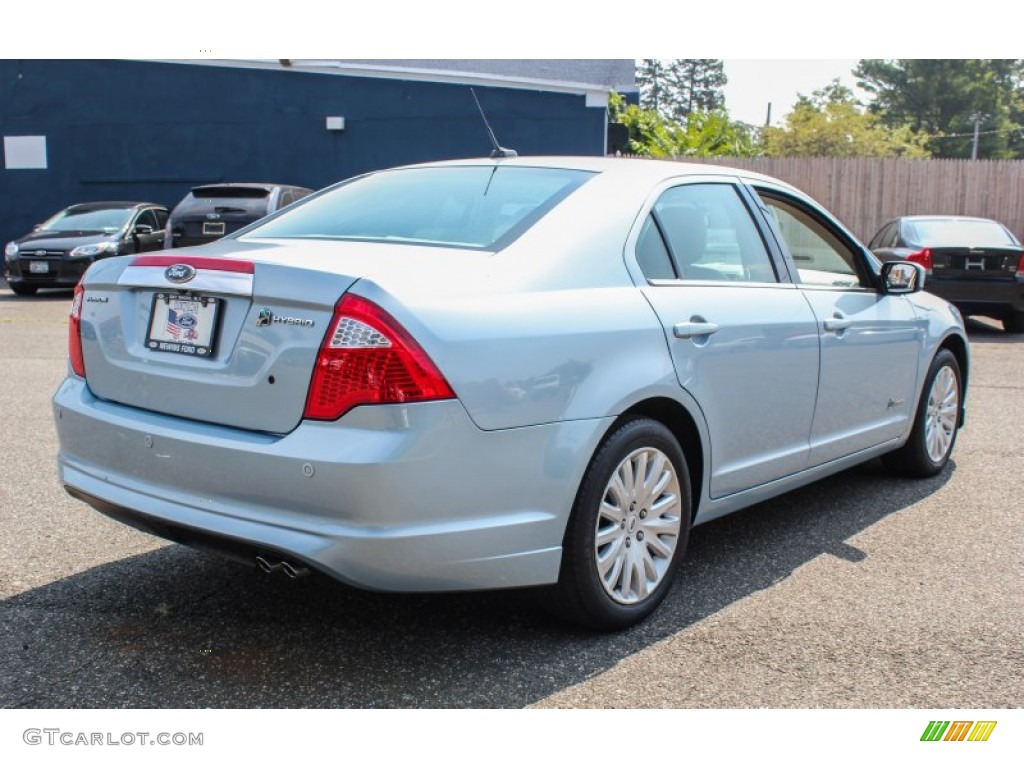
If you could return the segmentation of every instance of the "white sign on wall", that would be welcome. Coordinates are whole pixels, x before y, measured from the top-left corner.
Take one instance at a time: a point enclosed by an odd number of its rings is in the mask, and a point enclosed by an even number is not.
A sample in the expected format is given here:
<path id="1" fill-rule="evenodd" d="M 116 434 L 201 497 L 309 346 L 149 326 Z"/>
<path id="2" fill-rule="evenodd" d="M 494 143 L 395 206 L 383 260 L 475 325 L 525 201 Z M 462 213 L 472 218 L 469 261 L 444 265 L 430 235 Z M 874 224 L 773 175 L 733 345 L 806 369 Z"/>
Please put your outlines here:
<path id="1" fill-rule="evenodd" d="M 46 136 L 4 136 L 4 157 L 6 169 L 48 169 L 47 159 Z"/>

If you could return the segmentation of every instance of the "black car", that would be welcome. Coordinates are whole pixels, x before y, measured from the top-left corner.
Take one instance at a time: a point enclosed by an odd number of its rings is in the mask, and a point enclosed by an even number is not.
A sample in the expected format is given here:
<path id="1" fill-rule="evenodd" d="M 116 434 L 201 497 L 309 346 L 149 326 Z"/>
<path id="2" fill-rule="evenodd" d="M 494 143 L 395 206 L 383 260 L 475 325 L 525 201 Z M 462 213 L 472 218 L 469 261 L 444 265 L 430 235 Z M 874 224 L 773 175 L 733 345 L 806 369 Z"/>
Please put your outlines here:
<path id="1" fill-rule="evenodd" d="M 312 193 L 311 189 L 287 185 L 256 183 L 218 183 L 194 187 L 173 210 L 164 243 L 165 248 L 199 245 L 210 242 L 231 233 Z"/>
<path id="2" fill-rule="evenodd" d="M 32 295 L 40 288 L 73 288 L 90 264 L 100 258 L 162 249 L 169 213 L 167 208 L 149 203 L 120 201 L 84 203 L 65 208 L 34 228 L 32 232 L 7 244 L 4 251 L 8 285 L 17 295 Z"/>
<path id="3" fill-rule="evenodd" d="M 923 265 L 929 278 L 924 289 L 956 305 L 964 315 L 976 314 L 1000 319 L 1008 332 L 1024 333 L 1024 246 L 1004 225 L 989 219 L 958 216 L 907 216 L 890 221 L 870 240 L 869 247 L 881 260 L 909 260 Z"/>

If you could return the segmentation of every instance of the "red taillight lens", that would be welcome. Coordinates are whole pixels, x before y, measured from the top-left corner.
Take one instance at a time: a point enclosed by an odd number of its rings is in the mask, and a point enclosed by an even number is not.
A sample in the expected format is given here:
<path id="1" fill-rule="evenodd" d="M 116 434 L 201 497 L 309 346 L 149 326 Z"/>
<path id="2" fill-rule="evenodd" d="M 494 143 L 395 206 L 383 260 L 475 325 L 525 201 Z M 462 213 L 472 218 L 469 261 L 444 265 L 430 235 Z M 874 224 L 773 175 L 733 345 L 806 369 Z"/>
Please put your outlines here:
<path id="1" fill-rule="evenodd" d="M 84 289 L 80 281 L 74 289 L 74 296 L 69 318 L 68 354 L 72 369 L 76 375 L 85 378 L 86 374 L 85 370 L 81 336 L 81 318 L 84 295 Z"/>
<path id="2" fill-rule="evenodd" d="M 391 315 L 369 300 L 348 293 L 337 303 L 330 328 L 322 344 L 316 363 L 304 415 L 306 419 L 335 420 L 355 406 L 365 404 L 400 403 L 453 398 L 454 394 L 444 377 L 424 351 Z"/>
<path id="3" fill-rule="evenodd" d="M 1016 274 L 1016 278 L 1024 280 L 1024 252 L 1022 252 L 1020 258 L 1017 268 Z"/>
<path id="4" fill-rule="evenodd" d="M 927 274 L 931 274 L 933 269 L 933 261 L 930 249 L 926 247 L 918 252 L 912 253 L 907 256 L 905 260 L 922 265 L 925 269 Z"/>

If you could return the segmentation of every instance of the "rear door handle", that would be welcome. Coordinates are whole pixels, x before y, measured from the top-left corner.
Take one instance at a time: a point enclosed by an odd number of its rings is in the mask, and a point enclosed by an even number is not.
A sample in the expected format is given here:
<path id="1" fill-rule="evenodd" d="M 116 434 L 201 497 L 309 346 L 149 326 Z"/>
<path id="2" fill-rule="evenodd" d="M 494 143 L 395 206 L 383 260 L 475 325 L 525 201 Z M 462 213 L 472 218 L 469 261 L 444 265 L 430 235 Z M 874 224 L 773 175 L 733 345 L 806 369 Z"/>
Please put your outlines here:
<path id="1" fill-rule="evenodd" d="M 674 325 L 673 332 L 675 337 L 681 339 L 686 339 L 710 335 L 715 333 L 719 330 L 719 326 L 715 323 L 703 322 L 684 322 Z"/>

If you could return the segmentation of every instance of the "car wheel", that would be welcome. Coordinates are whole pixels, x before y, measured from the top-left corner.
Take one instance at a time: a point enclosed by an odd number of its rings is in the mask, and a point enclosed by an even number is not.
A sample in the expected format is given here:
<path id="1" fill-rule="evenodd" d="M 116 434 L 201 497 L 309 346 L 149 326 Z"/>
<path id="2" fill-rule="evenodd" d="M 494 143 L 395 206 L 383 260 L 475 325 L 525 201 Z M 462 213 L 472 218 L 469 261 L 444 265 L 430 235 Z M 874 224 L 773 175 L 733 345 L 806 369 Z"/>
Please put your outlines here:
<path id="1" fill-rule="evenodd" d="M 1004 328 L 1006 332 L 1018 334 L 1020 333 L 1024 333 L 1024 312 L 1014 311 L 1003 319 Z"/>
<path id="2" fill-rule="evenodd" d="M 911 435 L 904 446 L 882 458 L 888 469 L 898 473 L 919 477 L 929 477 L 940 473 L 947 463 L 957 437 L 962 395 L 962 381 L 960 368 L 956 358 L 949 350 L 943 349 L 933 359 L 926 378 Z"/>
<path id="3" fill-rule="evenodd" d="M 666 595 L 686 547 L 691 521 L 691 502 L 689 476 L 684 456 L 676 438 L 662 423 L 646 418 L 635 418 L 623 424 L 607 437 L 592 459 L 578 493 L 566 531 L 559 582 L 549 592 L 549 606 L 564 618 L 596 629 L 620 629 L 639 622 L 653 612 Z"/>
<path id="4" fill-rule="evenodd" d="M 35 294 L 37 290 L 38 286 L 28 286 L 21 283 L 9 283 L 8 285 L 14 294 L 21 296 L 30 296 Z"/>

